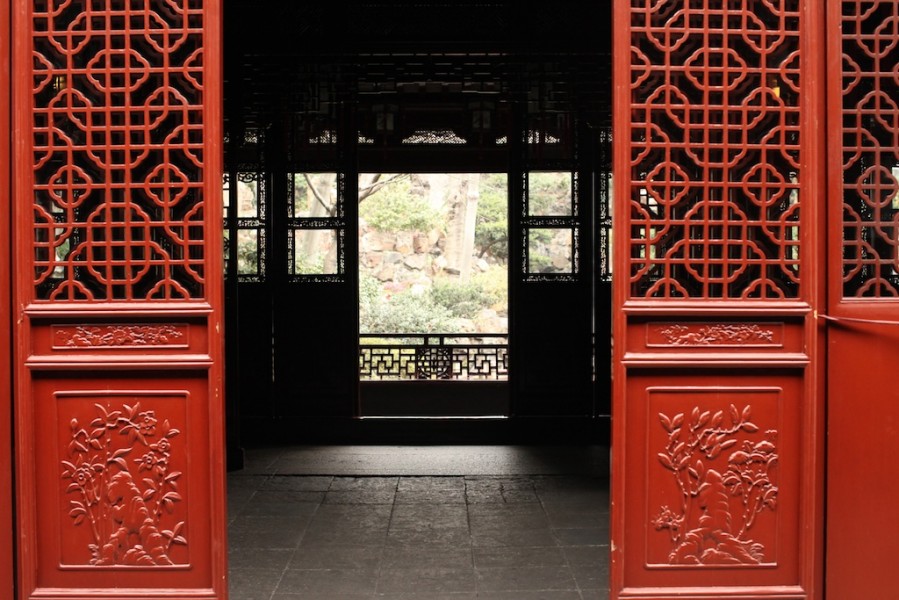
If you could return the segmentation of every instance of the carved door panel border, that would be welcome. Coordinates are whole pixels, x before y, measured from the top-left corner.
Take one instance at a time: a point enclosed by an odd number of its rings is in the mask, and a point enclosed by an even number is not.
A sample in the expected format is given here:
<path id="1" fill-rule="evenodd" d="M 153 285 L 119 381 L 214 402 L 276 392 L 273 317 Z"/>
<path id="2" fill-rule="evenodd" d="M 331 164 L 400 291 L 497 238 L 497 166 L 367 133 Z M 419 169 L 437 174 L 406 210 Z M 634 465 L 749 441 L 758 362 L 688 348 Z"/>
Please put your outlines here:
<path id="1" fill-rule="evenodd" d="M 15 431 L 17 482 L 17 547 L 19 597 L 50 599 L 226 598 L 226 576 L 221 247 L 221 4 L 219 0 L 162 0 L 91 2 L 13 0 L 12 24 L 14 183 L 12 208 L 15 257 Z"/>
<path id="2" fill-rule="evenodd" d="M 815 0 L 776 0 L 754 3 L 678 0 L 669 2 L 615 2 L 613 51 L 615 166 L 615 243 L 611 599 L 661 600 L 676 597 L 813 599 L 822 595 L 823 445 L 823 348 L 816 316 L 822 298 L 824 137 L 817 120 L 823 117 L 823 5 Z"/>

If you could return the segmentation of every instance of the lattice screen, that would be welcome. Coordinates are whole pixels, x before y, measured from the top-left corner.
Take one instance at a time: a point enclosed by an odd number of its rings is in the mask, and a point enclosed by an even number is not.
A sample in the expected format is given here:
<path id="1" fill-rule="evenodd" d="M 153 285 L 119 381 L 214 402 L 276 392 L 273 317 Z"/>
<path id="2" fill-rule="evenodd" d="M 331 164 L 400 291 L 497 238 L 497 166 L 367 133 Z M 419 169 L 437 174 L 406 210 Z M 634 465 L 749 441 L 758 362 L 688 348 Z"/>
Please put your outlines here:
<path id="1" fill-rule="evenodd" d="M 630 236 L 630 296 L 648 298 L 797 298 L 800 293 L 799 252 L 800 161 L 799 48 L 802 31 L 799 0 L 772 0 L 755 2 L 631 0 L 632 20 L 630 143 L 630 231 L 620 233 Z"/>
<path id="2" fill-rule="evenodd" d="M 104 301 L 202 298 L 204 294 L 204 182 L 203 13 L 201 0 L 168 1 L 160 0 L 90 2 L 85 0 L 36 0 L 33 5 L 33 51 L 34 277 L 37 299 Z"/>
<path id="3" fill-rule="evenodd" d="M 878 2 L 843 0 L 842 5 L 842 43 L 843 207 L 843 294 L 847 297 L 899 297 L 899 162 L 899 2 L 888 0 Z"/>

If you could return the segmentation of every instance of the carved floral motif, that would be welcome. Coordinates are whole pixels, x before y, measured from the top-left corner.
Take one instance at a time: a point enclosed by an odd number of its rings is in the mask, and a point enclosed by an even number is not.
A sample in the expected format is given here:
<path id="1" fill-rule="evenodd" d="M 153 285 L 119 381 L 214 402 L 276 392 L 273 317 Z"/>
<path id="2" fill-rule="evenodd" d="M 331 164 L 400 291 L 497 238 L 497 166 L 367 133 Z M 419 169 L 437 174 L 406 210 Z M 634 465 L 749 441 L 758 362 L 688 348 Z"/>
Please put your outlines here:
<path id="1" fill-rule="evenodd" d="M 683 412 L 670 417 L 659 412 L 660 423 L 668 434 L 668 445 L 657 455 L 661 465 L 671 473 L 680 495 L 680 505 L 673 508 L 666 505 L 660 508 L 658 516 L 651 520 L 657 531 L 668 530 L 673 548 L 668 557 L 670 564 L 718 565 L 737 564 L 759 564 L 765 561 L 765 546 L 747 537 L 758 516 L 767 509 L 773 512 L 776 508 L 778 488 L 772 480 L 772 469 L 777 463 L 776 430 L 768 430 L 762 440 L 754 441 L 760 428 L 751 420 L 751 407 L 747 405 L 741 412 L 731 404 L 728 416 L 721 410 L 714 413 L 694 408 L 688 420 Z M 722 464 L 725 451 L 730 451 L 725 468 L 715 469 L 709 467 Z"/>
<path id="2" fill-rule="evenodd" d="M 680 324 L 676 325 L 669 325 L 658 330 L 668 344 L 682 346 L 709 345 L 731 345 L 774 344 L 774 332 L 769 329 L 764 329 L 756 324 L 719 324 L 703 325 L 697 328 Z"/>
<path id="3" fill-rule="evenodd" d="M 143 411 L 137 402 L 134 406 L 123 405 L 122 410 L 113 410 L 96 403 L 98 415 L 86 428 L 74 417 L 71 422 L 71 439 L 67 448 L 68 460 L 62 460 L 62 479 L 70 482 L 65 492 L 77 498 L 70 501 L 69 515 L 75 526 L 89 526 L 93 542 L 88 547 L 90 554 L 89 564 L 99 566 L 122 565 L 173 565 L 168 553 L 172 545 L 186 545 L 187 541 L 181 533 L 186 522 L 175 520 L 176 506 L 183 499 L 178 492 L 178 480 L 183 473 L 169 469 L 173 440 L 180 432 L 164 420 L 160 427 L 154 411 Z"/>
<path id="4" fill-rule="evenodd" d="M 55 332 L 56 345 L 67 347 L 117 347 L 140 346 L 170 346 L 184 343 L 185 334 L 183 326 L 167 325 L 102 325 L 92 326 L 58 327 Z"/>

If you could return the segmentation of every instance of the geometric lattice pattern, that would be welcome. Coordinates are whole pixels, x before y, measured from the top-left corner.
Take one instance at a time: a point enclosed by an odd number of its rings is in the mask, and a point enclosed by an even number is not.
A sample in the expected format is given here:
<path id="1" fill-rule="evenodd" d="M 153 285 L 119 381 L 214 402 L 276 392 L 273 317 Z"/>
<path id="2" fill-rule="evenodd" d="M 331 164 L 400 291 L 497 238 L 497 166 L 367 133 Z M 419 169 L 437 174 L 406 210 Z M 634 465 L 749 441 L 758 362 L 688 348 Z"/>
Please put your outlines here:
<path id="1" fill-rule="evenodd" d="M 847 297 L 899 297 L 899 177 L 899 3 L 895 0 L 870 1 L 844 0 L 842 4 L 842 60 L 843 236 L 843 294 Z"/>
<path id="2" fill-rule="evenodd" d="M 800 295 L 799 259 L 800 71 L 799 48 L 802 31 L 799 0 L 769 0 L 754 2 L 733 2 L 725 0 L 630 0 L 632 19 L 630 66 L 631 96 L 629 154 L 631 176 L 629 197 L 630 297 L 643 298 L 790 299 Z"/>
<path id="3" fill-rule="evenodd" d="M 46 0 L 32 4 L 33 39 L 34 279 L 37 300 L 111 301 L 202 298 L 205 292 L 204 243 L 207 236 L 204 221 L 203 3 L 199 0 L 110 0 L 105 2 Z"/>
<path id="4" fill-rule="evenodd" d="M 361 380 L 508 380 L 508 336 L 495 334 L 490 336 L 466 335 L 409 336 L 403 334 L 395 335 L 360 335 L 360 365 L 359 376 Z"/>

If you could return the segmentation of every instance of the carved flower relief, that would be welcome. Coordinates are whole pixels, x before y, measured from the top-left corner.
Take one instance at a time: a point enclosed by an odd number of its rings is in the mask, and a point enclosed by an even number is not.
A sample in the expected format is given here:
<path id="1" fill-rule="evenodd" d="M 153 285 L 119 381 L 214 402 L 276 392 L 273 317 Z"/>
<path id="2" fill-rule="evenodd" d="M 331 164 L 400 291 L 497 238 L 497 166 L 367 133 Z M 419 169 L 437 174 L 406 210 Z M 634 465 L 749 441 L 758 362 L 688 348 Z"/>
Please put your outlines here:
<path id="1" fill-rule="evenodd" d="M 658 333 L 664 338 L 667 344 L 675 346 L 698 346 L 731 344 L 736 345 L 743 345 L 774 344 L 774 331 L 762 328 L 757 324 L 733 323 L 705 324 L 699 327 L 676 324 L 669 325 L 658 329 Z"/>
<path id="2" fill-rule="evenodd" d="M 176 506 L 183 500 L 177 488 L 182 472 L 170 470 L 174 438 L 181 433 L 164 420 L 157 430 L 158 422 L 154 411 L 140 411 L 140 403 L 133 406 L 125 404 L 117 411 L 95 403 L 98 415 L 88 426 L 83 426 L 77 418 L 70 421 L 71 438 L 67 448 L 67 459 L 62 461 L 62 479 L 69 482 L 65 493 L 71 496 L 69 514 L 75 526 L 88 528 L 91 540 L 86 549 L 86 559 L 89 564 L 98 566 L 121 565 L 171 565 L 170 550 L 173 545 L 186 545 L 187 541 L 183 534 L 185 520 L 178 521 Z"/>
<path id="3" fill-rule="evenodd" d="M 766 431 L 762 440 L 757 439 L 760 429 L 751 419 L 751 407 L 747 405 L 741 412 L 731 404 L 728 414 L 720 410 L 714 413 L 694 408 L 690 415 L 679 413 L 671 417 L 659 412 L 660 421 L 667 434 L 668 443 L 657 456 L 662 467 L 670 472 L 680 500 L 679 506 L 662 505 L 651 522 L 657 531 L 668 533 L 672 548 L 667 559 L 672 564 L 717 565 L 759 564 L 765 562 L 766 549 L 763 544 L 750 538 L 749 534 L 762 512 L 776 510 L 778 490 L 773 478 L 778 459 L 775 430 Z"/>
<path id="4" fill-rule="evenodd" d="M 170 325 L 99 325 L 91 326 L 58 327 L 55 332 L 56 345 L 70 347 L 118 347 L 141 346 L 165 346 L 183 342 L 185 334 L 181 327 Z"/>

